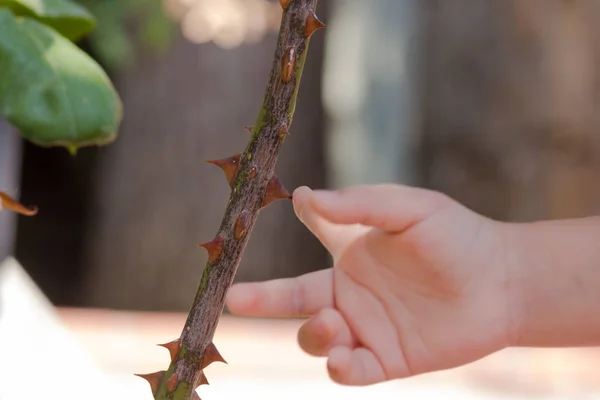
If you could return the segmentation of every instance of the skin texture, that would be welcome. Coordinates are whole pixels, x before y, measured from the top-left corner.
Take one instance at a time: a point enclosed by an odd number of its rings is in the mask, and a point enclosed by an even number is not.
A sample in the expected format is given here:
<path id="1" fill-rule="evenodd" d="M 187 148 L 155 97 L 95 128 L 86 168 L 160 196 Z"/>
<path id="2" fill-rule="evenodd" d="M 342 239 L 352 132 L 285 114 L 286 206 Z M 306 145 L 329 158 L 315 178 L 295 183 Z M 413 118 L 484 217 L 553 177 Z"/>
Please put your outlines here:
<path id="1" fill-rule="evenodd" d="M 509 295 L 512 303 L 511 342 L 513 346 L 542 347 L 567 347 L 600 346 L 600 275 L 600 217 L 594 217 L 548 221 L 523 224 L 509 224 L 507 228 L 508 248 L 518 250 L 513 252 L 514 258 L 510 264 L 511 288 Z"/>
<path id="2" fill-rule="evenodd" d="M 355 186 L 339 191 L 313 191 L 303 186 L 292 195 L 296 214 L 330 251 L 334 260 L 334 267 L 298 277 L 233 285 L 226 303 L 232 312 L 240 315 L 270 317 L 309 317 L 298 333 L 299 344 L 308 354 L 326 357 L 329 375 L 336 382 L 347 385 L 366 385 L 464 365 L 510 346 L 549 347 L 580 346 L 600 346 L 600 245 L 600 217 L 518 224 L 498 222 L 480 216 L 440 193 L 397 185 Z"/>
<path id="3" fill-rule="evenodd" d="M 334 257 L 334 267 L 298 277 L 258 283 L 235 284 L 229 291 L 227 306 L 235 314 L 268 317 L 309 317 L 298 333 L 299 344 L 308 354 L 328 357 L 327 367 L 332 380 L 345 385 L 366 385 L 457 366 L 473 361 L 509 345 L 506 292 L 507 282 L 505 265 L 502 261 L 502 240 L 497 236 L 496 222 L 483 218 L 439 193 L 396 185 L 355 186 L 336 192 L 314 192 L 305 187 L 297 189 L 293 196 L 294 208 L 299 218 L 320 240 Z"/>

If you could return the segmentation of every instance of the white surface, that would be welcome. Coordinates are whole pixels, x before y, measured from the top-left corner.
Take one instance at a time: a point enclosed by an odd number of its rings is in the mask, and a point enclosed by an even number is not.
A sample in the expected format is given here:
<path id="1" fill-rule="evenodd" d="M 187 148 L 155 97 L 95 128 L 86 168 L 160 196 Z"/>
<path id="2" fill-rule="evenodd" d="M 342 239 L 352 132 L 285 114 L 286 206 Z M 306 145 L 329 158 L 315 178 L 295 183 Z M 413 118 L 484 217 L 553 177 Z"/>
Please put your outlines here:
<path id="1" fill-rule="evenodd" d="M 600 400 L 600 396 L 587 393 L 578 394 L 574 393 L 550 396 L 535 396 L 524 394 L 494 393 L 486 390 L 471 389 L 457 384 L 437 382 L 433 383 L 423 380 L 419 381 L 412 379 L 388 383 L 367 387 L 346 387 L 335 384 L 327 380 L 308 380 L 304 381 L 280 379 L 266 377 L 245 379 L 233 376 L 229 379 L 216 380 L 211 378 L 211 386 L 202 386 L 198 391 L 202 400 L 307 400 L 332 400 L 336 398 L 342 398 L 346 400 L 362 400 L 366 399 L 389 400 L 407 399 L 412 400 L 428 400 L 432 399 L 449 400 Z M 147 384 L 141 384 L 135 379 L 122 375 L 114 375 L 115 383 L 119 383 L 119 399 L 151 400 L 150 391 Z"/>
<path id="2" fill-rule="evenodd" d="M 80 400 L 152 400 L 149 384 L 132 374 L 153 372 L 166 367 L 166 352 L 154 344 L 168 341 L 183 321 L 169 322 L 168 318 L 150 323 L 156 317 L 146 318 L 129 313 L 116 313 L 112 317 L 85 310 L 78 329 L 69 332 L 58 317 L 56 311 L 15 260 L 9 259 L 0 265 L 0 400 Z M 515 369 L 514 373 L 497 383 L 496 390 L 484 381 L 477 385 L 473 384 L 477 376 L 438 373 L 361 388 L 339 386 L 327 378 L 323 359 L 309 358 L 298 349 L 292 332 L 279 333 L 275 327 L 246 325 L 237 320 L 227 319 L 218 336 L 217 344 L 231 365 L 216 363 L 206 371 L 211 385 L 201 387 L 199 394 L 203 400 L 306 400 L 331 400 L 338 395 L 347 400 L 437 399 L 446 400 L 523 400 L 527 399 L 550 400 L 600 400 L 600 392 L 592 395 L 581 380 L 559 374 L 563 384 L 557 384 L 552 378 L 553 395 L 535 394 L 531 391 L 519 389 L 519 380 L 536 380 L 541 366 L 515 354 L 501 354 L 476 368 L 480 375 L 504 377 L 506 368 Z M 554 364 L 552 357 L 546 357 L 544 363 Z M 564 356 L 558 358 L 566 363 L 569 358 Z M 99 365 L 104 365 L 107 371 L 102 371 Z"/>
<path id="3" fill-rule="evenodd" d="M 102 372 L 61 324 L 53 307 L 15 259 L 9 258 L 0 264 L 0 400 L 34 400 L 44 399 L 79 400 L 112 399 L 119 398 Z"/>

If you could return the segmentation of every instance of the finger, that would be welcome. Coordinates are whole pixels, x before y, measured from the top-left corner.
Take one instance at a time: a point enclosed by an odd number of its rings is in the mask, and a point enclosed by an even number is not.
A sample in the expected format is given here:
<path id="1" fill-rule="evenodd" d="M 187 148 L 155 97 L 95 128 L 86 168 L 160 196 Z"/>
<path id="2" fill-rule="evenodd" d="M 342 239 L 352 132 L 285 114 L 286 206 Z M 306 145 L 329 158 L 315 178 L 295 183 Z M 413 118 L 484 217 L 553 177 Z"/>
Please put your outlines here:
<path id="1" fill-rule="evenodd" d="M 382 382 L 388 380 L 383 368 L 374 354 L 369 350 L 365 348 L 358 348 L 354 349 L 344 346 L 337 346 L 330 350 L 327 364 L 327 368 L 330 378 L 335 382 L 343 385 L 360 386 L 370 385 Z"/>
<path id="2" fill-rule="evenodd" d="M 352 334 L 348 325 L 340 313 L 336 310 L 332 308 L 324 308 L 317 313 L 301 326 L 298 333 L 298 342 L 301 348 L 310 355 L 317 356 L 326 356 L 331 348 L 338 346 L 342 346 L 354 348 L 356 344 L 356 340 Z"/>
<path id="3" fill-rule="evenodd" d="M 300 220 L 317 238 L 326 247 L 328 251 L 334 255 L 338 253 L 357 236 L 366 232 L 368 228 L 359 226 L 349 227 L 346 225 L 337 225 L 325 219 L 315 211 L 310 201 L 314 192 L 307 187 L 300 187 L 294 191 L 293 198 L 294 209 L 297 216 Z"/>
<path id="4" fill-rule="evenodd" d="M 232 313 L 247 316 L 286 318 L 304 317 L 312 315 L 321 309 L 333 306 L 333 293 L 332 268 L 309 273 L 298 277 L 278 279 L 262 282 L 242 283 L 234 284 L 228 291 L 226 302 L 227 306 Z"/>
<path id="5" fill-rule="evenodd" d="M 314 191 L 308 201 L 314 211 L 327 220 L 335 224 L 361 224 L 388 232 L 395 232 L 402 231 L 423 220 L 443 206 L 449 204 L 449 199 L 441 193 L 418 188 L 413 188 L 401 185 L 382 184 L 378 185 L 360 185 L 337 191 Z"/>

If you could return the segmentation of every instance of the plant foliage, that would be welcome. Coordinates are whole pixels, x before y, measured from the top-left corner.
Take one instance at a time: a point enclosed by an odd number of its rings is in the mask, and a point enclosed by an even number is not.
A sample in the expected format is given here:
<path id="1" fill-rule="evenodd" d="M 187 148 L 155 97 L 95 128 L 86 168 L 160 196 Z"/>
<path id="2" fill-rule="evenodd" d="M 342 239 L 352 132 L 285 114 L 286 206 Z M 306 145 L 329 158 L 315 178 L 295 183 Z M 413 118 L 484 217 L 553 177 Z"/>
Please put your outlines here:
<path id="1" fill-rule="evenodd" d="M 85 7 L 70 0 L 0 0 L 0 115 L 8 121 L 28 140 L 40 146 L 64 146 L 74 153 L 79 147 L 107 144 L 115 139 L 122 116 L 122 103 L 113 85 L 104 70 L 87 54 L 73 42 L 90 33 L 96 24 L 96 19 Z"/>

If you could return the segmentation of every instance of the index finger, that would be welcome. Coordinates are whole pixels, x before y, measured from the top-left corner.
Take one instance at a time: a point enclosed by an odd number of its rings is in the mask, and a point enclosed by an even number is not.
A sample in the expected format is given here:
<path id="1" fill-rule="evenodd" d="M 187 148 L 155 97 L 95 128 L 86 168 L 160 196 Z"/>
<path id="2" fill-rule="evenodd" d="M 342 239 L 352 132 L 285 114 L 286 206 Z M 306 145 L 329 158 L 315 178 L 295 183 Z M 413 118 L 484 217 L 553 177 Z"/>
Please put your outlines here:
<path id="1" fill-rule="evenodd" d="M 229 289 L 226 300 L 226 305 L 232 313 L 243 316 L 249 316 L 279 318 L 294 318 L 311 316 L 323 308 L 333 308 L 333 272 L 330 268 L 305 274 L 298 277 L 277 279 L 261 282 L 236 283 Z"/>

